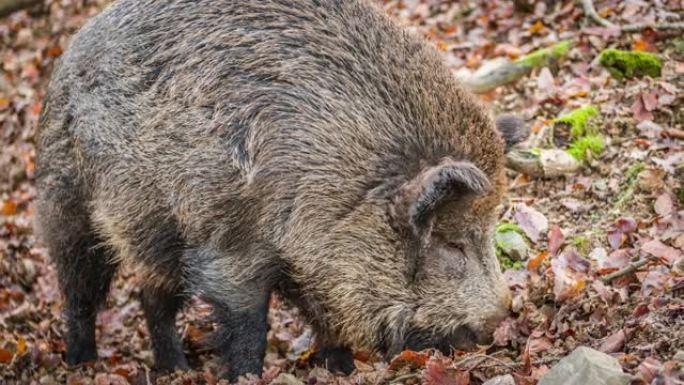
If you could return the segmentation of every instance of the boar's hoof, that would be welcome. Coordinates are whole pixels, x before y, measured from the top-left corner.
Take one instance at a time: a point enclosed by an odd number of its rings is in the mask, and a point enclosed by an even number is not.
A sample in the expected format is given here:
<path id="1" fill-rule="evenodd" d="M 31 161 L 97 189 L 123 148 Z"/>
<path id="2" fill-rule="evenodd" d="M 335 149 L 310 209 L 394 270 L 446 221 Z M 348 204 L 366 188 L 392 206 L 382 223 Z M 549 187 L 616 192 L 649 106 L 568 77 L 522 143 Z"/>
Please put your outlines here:
<path id="1" fill-rule="evenodd" d="M 313 355 L 311 362 L 315 365 L 325 367 L 332 372 L 338 372 L 347 375 L 351 374 L 355 368 L 353 354 L 350 349 L 343 347 L 323 347 Z"/>
<path id="2" fill-rule="evenodd" d="M 98 357 L 95 347 L 83 346 L 71 346 L 67 351 L 65 357 L 66 363 L 70 366 L 77 366 L 77 365 L 89 362 L 96 361 Z"/>

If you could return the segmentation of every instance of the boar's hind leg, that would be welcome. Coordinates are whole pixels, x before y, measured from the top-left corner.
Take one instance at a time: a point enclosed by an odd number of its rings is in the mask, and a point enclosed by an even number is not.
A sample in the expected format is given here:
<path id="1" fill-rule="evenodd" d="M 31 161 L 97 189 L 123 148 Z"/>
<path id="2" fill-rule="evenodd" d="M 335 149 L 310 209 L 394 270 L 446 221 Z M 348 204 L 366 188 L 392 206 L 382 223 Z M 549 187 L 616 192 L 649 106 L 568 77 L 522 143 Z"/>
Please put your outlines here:
<path id="1" fill-rule="evenodd" d="M 111 260 L 111 251 L 102 244 L 92 231 L 87 214 L 78 196 L 72 189 L 61 186 L 44 195 L 38 202 L 39 217 L 43 239 L 57 268 L 59 285 L 65 299 L 64 310 L 67 331 L 65 340 L 66 344 L 66 361 L 70 366 L 97 359 L 95 336 L 95 322 L 97 310 L 105 302 L 116 266 Z"/>
<path id="2" fill-rule="evenodd" d="M 141 301 L 152 344 L 156 369 L 162 371 L 172 371 L 176 369 L 186 370 L 190 368 L 182 349 L 182 343 L 175 324 L 177 312 L 182 308 L 186 298 L 182 291 L 175 288 L 151 286 L 143 287 Z"/>

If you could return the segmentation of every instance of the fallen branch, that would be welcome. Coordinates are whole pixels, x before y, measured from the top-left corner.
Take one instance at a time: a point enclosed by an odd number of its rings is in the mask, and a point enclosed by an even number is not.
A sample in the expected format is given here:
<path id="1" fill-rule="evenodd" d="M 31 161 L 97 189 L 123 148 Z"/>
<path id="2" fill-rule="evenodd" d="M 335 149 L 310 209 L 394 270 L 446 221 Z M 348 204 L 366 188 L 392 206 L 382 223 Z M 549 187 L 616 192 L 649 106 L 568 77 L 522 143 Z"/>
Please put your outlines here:
<path id="1" fill-rule="evenodd" d="M 586 16 L 599 25 L 608 28 L 618 29 L 624 32 L 639 32 L 646 28 L 651 28 L 655 30 L 677 30 L 684 29 L 684 22 L 678 22 L 648 23 L 639 23 L 624 25 L 621 26 L 613 23 L 602 17 L 597 13 L 592 0 L 579 0 L 582 6 Z"/>
<path id="2" fill-rule="evenodd" d="M 640 268 L 646 265 L 652 261 L 649 259 L 644 259 L 639 261 L 631 263 L 619 270 L 602 277 L 602 281 L 604 284 L 608 284 L 614 280 L 621 277 L 631 273 L 636 272 Z"/>
<path id="3" fill-rule="evenodd" d="M 464 367 L 472 361 L 475 361 L 475 364 L 468 365 L 467 368 L 468 371 L 473 370 L 478 367 L 484 362 L 488 360 L 492 361 L 498 364 L 498 365 L 506 367 L 512 370 L 516 370 L 516 363 L 511 362 L 507 362 L 495 357 L 485 354 L 477 354 L 473 355 L 467 356 L 466 357 L 454 363 L 454 366 L 459 367 Z"/>
<path id="4" fill-rule="evenodd" d="M 418 379 L 422 376 L 421 375 L 420 373 L 410 373 L 402 375 L 396 377 L 388 382 L 391 384 L 404 384 L 406 380 L 413 379 Z"/>
<path id="5" fill-rule="evenodd" d="M 5 17 L 16 11 L 27 8 L 38 3 L 42 2 L 42 0 L 0 0 L 0 17 Z"/>
<path id="6" fill-rule="evenodd" d="M 684 140 L 684 130 L 676 129 L 665 129 L 662 131 L 662 135 L 668 137 L 677 139 Z"/>
<path id="7" fill-rule="evenodd" d="M 555 177 L 567 174 L 576 173 L 581 168 L 581 164 L 567 152 L 557 149 L 543 149 L 538 151 L 522 150 L 515 150 L 511 151 L 506 155 L 507 167 L 518 172 L 535 177 Z"/>
<path id="8" fill-rule="evenodd" d="M 470 79 L 464 79 L 464 84 L 472 91 L 476 93 L 484 93 L 492 90 L 498 87 L 512 82 L 530 73 L 534 68 L 546 66 L 550 65 L 558 60 L 567 53 L 571 45 L 571 41 L 562 41 L 550 47 L 537 50 L 514 61 L 505 63 L 489 70 L 481 71 L 476 72 Z"/>

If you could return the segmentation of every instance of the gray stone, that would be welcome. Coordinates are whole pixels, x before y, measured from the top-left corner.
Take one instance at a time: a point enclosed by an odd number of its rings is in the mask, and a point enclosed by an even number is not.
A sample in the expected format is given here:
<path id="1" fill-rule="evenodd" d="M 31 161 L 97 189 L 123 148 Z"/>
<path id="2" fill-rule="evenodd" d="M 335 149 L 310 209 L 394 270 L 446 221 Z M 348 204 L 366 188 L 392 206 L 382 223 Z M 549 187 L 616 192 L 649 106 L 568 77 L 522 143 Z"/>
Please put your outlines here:
<path id="1" fill-rule="evenodd" d="M 618 360 L 608 355 L 593 349 L 586 347 L 578 347 L 570 354 L 557 363 L 551 370 L 542 377 L 538 384 L 539 385 L 627 385 L 630 383 L 631 377 L 623 372 Z"/>
<path id="2" fill-rule="evenodd" d="M 509 374 L 505 374 L 507 375 L 502 375 L 494 377 L 490 379 L 483 383 L 483 385 L 515 385 L 515 382 L 513 376 Z"/>

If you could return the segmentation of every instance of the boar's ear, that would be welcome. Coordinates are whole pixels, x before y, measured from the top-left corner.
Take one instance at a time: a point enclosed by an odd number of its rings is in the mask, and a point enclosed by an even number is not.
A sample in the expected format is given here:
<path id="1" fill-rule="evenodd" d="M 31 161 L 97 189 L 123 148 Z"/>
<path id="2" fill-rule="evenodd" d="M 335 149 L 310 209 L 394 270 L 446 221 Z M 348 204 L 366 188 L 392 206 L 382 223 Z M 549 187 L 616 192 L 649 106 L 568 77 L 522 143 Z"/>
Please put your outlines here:
<path id="1" fill-rule="evenodd" d="M 512 146 L 528 138 L 530 132 L 528 127 L 523 120 L 513 115 L 507 114 L 501 114 L 496 119 L 496 126 L 505 141 L 506 147 L 506 152 L 508 152 Z"/>
<path id="2" fill-rule="evenodd" d="M 394 199 L 390 212 L 396 227 L 407 229 L 420 238 L 429 233 L 431 229 L 431 220 L 437 207 L 448 200 L 453 200 L 466 195 L 482 193 L 489 189 L 490 183 L 485 173 L 469 161 L 455 161 L 451 159 L 444 159 L 441 163 L 423 170 L 416 177 L 402 185 Z"/>

